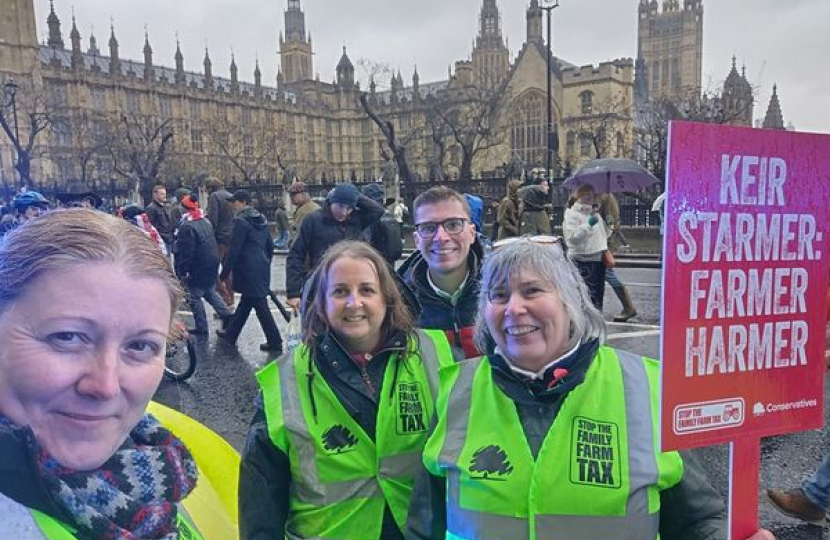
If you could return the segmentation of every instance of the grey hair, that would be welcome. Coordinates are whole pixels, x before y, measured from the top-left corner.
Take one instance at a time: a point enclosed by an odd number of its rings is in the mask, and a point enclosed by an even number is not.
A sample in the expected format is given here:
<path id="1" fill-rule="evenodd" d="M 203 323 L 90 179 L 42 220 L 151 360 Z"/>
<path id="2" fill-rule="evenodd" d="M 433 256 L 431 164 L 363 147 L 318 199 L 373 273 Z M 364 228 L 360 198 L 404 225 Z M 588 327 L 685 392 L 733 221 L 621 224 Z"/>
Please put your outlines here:
<path id="1" fill-rule="evenodd" d="M 44 272 L 63 269 L 86 263 L 110 262 L 119 264 L 133 277 L 160 279 L 167 290 L 171 308 L 171 324 L 182 297 L 182 289 L 172 270 L 170 263 L 157 246 L 140 230 L 126 221 L 95 210 L 74 208 L 53 211 L 28 221 L 20 227 L 6 234 L 0 243 L 0 314 L 6 310 L 25 293 L 28 286 Z"/>
<path id="2" fill-rule="evenodd" d="M 543 244 L 535 243 L 528 239 L 522 239 L 497 249 L 488 255 L 483 264 L 481 280 L 481 292 L 479 298 L 474 340 L 479 350 L 487 352 L 492 346 L 493 339 L 484 317 L 485 310 L 489 301 L 487 291 L 508 283 L 511 275 L 521 272 L 530 273 L 551 284 L 559 295 L 568 313 L 570 323 L 569 338 L 565 349 L 570 349 L 582 340 L 597 339 L 603 344 L 606 334 L 605 320 L 602 315 L 592 304 L 587 287 L 577 268 L 567 257 L 559 244 Z"/>

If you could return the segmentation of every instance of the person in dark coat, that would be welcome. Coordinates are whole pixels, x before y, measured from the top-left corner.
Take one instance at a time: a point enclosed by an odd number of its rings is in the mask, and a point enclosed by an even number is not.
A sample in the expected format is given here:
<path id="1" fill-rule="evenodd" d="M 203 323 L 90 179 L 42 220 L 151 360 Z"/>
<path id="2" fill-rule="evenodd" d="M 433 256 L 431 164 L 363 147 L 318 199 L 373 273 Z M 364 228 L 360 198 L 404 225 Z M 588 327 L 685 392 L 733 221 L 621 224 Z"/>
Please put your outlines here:
<path id="1" fill-rule="evenodd" d="M 275 210 L 274 219 L 279 237 L 276 239 L 274 244 L 277 249 L 286 249 L 289 241 L 289 234 L 290 228 L 286 212 L 282 202 L 278 202 L 276 212 Z"/>
<path id="2" fill-rule="evenodd" d="M 251 310 L 254 309 L 268 342 L 260 345 L 260 350 L 282 354 L 282 338 L 267 304 L 270 291 L 271 260 L 273 256 L 273 242 L 265 216 L 250 206 L 251 196 L 247 190 L 237 190 L 230 200 L 236 211 L 230 248 L 224 263 L 219 279 L 225 279 L 232 271 L 235 277 L 233 283 L 234 291 L 241 293 L 241 299 L 233 317 L 225 330 L 217 330 L 217 334 L 230 343 L 235 344 Z"/>
<path id="3" fill-rule="evenodd" d="M 219 266 L 218 250 L 212 226 L 199 206 L 198 195 L 192 194 L 183 196 L 180 202 L 182 215 L 175 234 L 175 271 L 187 292 L 187 299 L 194 317 L 194 328 L 188 332 L 195 335 L 207 335 L 209 330 L 207 317 L 202 300 L 204 298 L 216 310 L 225 325 L 230 320 L 233 314 L 227 307 L 214 288 Z"/>
<path id="4" fill-rule="evenodd" d="M 207 217 L 212 224 L 218 247 L 220 260 L 223 264 L 228 253 L 233 231 L 233 224 L 235 212 L 230 200 L 232 194 L 226 190 L 223 183 L 219 179 L 212 178 L 207 180 L 205 186 L 209 194 L 207 208 Z M 226 278 L 218 281 L 216 285 L 217 290 L 229 308 L 233 308 L 234 302 L 232 275 L 228 274 Z"/>
<path id="5" fill-rule="evenodd" d="M 171 209 L 168 201 L 166 187 L 162 184 L 158 184 L 153 187 L 152 196 L 152 200 L 146 207 L 146 212 L 150 219 L 151 223 L 159 233 L 164 241 L 168 252 L 171 252 L 173 244 L 174 238 L 175 223 L 171 221 L 170 212 Z"/>
<path id="6" fill-rule="evenodd" d="M 307 268 L 314 269 L 328 248 L 342 240 L 360 240 L 364 238 L 364 230 L 380 220 L 385 211 L 383 206 L 361 194 L 355 186 L 349 183 L 343 183 L 336 186 L 328 196 L 324 207 L 304 219 L 297 237 L 293 242 L 286 261 L 286 274 L 287 302 L 295 311 L 299 313 L 302 289 L 307 277 L 306 256 L 310 264 Z"/>
<path id="7" fill-rule="evenodd" d="M 182 202 L 185 196 L 190 195 L 191 191 L 189 188 L 181 187 L 175 190 L 174 195 L 175 201 L 178 203 L 171 209 L 170 214 L 171 221 L 177 228 L 182 216 L 188 211 L 182 206 Z"/>

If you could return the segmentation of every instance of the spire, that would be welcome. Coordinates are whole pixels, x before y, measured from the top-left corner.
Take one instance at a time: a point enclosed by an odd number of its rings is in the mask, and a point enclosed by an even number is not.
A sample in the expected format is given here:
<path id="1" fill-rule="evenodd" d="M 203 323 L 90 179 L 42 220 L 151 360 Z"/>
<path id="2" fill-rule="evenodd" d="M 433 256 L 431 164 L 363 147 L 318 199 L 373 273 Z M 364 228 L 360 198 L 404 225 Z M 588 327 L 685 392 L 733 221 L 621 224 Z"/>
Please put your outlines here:
<path id="1" fill-rule="evenodd" d="M 181 85 L 184 84 L 185 77 L 184 72 L 183 56 L 180 47 L 180 42 L 177 36 L 176 42 L 177 46 L 175 56 L 174 56 L 176 68 L 175 80 L 177 84 Z"/>
<path id="2" fill-rule="evenodd" d="M 306 41 L 306 30 L 304 13 L 300 4 L 300 0 L 288 0 L 287 9 L 285 13 L 285 34 L 288 41 L 296 40 L 299 41 Z M 307 38 L 310 40 L 310 36 Z"/>
<path id="3" fill-rule="evenodd" d="M 421 97 L 420 92 L 420 79 L 417 68 L 415 64 L 412 79 L 412 97 L 413 101 L 419 101 Z"/>
<path id="4" fill-rule="evenodd" d="M 232 51 L 231 58 L 230 70 L 231 82 L 231 91 L 234 93 L 239 93 L 238 69 L 235 61 L 235 57 Z"/>
<path id="5" fill-rule="evenodd" d="M 777 92 L 777 85 L 774 83 L 772 95 L 769 102 L 765 117 L 763 121 L 762 127 L 766 129 L 774 129 L 781 130 L 785 129 L 784 124 L 783 117 Z"/>
<path id="6" fill-rule="evenodd" d="M 479 19 L 479 33 L 475 43 L 475 48 L 480 49 L 500 49 L 504 47 L 504 43 L 501 30 L 501 18 L 499 10 L 495 0 L 483 0 L 482 6 Z"/>
<path id="7" fill-rule="evenodd" d="M 204 85 L 206 89 L 213 89 L 212 67 L 212 63 L 209 57 L 209 53 L 207 47 L 205 49 L 205 56 L 203 64 L 204 66 Z"/>
<path id="8" fill-rule="evenodd" d="M 145 81 L 151 82 L 154 78 L 155 72 L 153 68 L 152 49 L 149 43 L 149 37 L 147 28 L 145 26 L 145 42 L 143 50 L 144 56 L 144 75 Z"/>
<path id="9" fill-rule="evenodd" d="M 336 69 L 337 77 L 337 84 L 342 88 L 352 88 L 354 85 L 354 67 L 347 54 L 346 47 L 343 45 L 343 53 Z"/>
<path id="10" fill-rule="evenodd" d="M 255 61 L 254 79 L 255 91 L 255 95 L 259 96 L 261 94 L 262 86 L 262 77 L 261 72 L 258 61 L 258 56 Z"/>
<path id="11" fill-rule="evenodd" d="M 49 34 L 47 44 L 54 49 L 64 50 L 64 44 L 61 33 L 60 26 L 60 21 L 55 12 L 54 7 L 53 0 L 50 0 L 50 12 L 47 18 L 47 22 Z"/>
<path id="12" fill-rule="evenodd" d="M 109 40 L 110 58 L 110 75 L 120 75 L 120 62 L 118 50 L 120 48 L 114 32 L 114 22 L 111 22 L 111 35 Z"/>
<path id="13" fill-rule="evenodd" d="M 528 7 L 526 15 L 527 23 L 527 41 L 530 43 L 544 44 L 543 31 L 543 11 L 539 5 L 538 0 L 531 0 L 530 6 Z"/>
<path id="14" fill-rule="evenodd" d="M 70 34 L 70 38 L 72 47 L 71 64 L 73 69 L 82 69 L 84 64 L 81 48 L 81 37 L 76 25 L 74 14 L 72 15 L 72 28 Z"/>
<path id="15" fill-rule="evenodd" d="M 100 52 L 97 45 L 97 41 L 93 33 L 94 29 L 91 29 L 90 35 L 89 42 L 88 54 L 94 56 L 99 56 Z"/>

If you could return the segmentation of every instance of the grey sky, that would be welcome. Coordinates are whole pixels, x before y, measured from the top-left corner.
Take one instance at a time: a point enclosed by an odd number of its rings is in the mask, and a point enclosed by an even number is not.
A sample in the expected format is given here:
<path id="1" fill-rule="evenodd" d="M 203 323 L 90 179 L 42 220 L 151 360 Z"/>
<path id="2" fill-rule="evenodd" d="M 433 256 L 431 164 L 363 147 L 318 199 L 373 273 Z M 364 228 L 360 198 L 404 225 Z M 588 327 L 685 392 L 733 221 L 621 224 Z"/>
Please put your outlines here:
<path id="1" fill-rule="evenodd" d="M 786 124 L 792 122 L 798 130 L 830 133 L 830 72 L 825 54 L 830 53 L 830 0 L 704 0 L 704 88 L 718 89 L 730 69 L 732 54 L 737 56 L 739 68 L 746 64 L 748 80 L 757 88 L 755 118 L 764 116 L 774 82 L 777 86 Z M 265 84 L 275 84 L 279 32 L 284 28 L 283 14 L 287 0 L 109 0 L 54 0 L 67 47 L 71 25 L 71 4 L 86 48 L 92 26 L 103 54 L 107 54 L 110 20 L 114 18 L 121 56 L 141 60 L 146 24 L 156 64 L 172 66 L 177 33 L 188 70 L 201 71 L 205 45 L 209 47 L 214 73 L 226 77 L 233 49 L 241 78 L 252 82 L 255 59 L 258 55 Z M 480 0 L 301 0 L 315 51 L 314 69 L 323 81 L 331 81 L 344 44 L 353 63 L 365 58 L 400 69 L 406 82 L 411 78 L 413 66 L 417 64 L 422 83 L 446 78 L 447 66 L 469 56 L 476 33 Z M 637 0 L 560 0 L 560 7 L 554 11 L 553 44 L 555 54 L 575 64 L 595 64 L 610 59 L 636 56 Z M 497 0 L 511 51 L 514 55 L 525 39 L 525 0 Z M 45 37 L 49 0 L 35 0 L 40 39 Z"/>

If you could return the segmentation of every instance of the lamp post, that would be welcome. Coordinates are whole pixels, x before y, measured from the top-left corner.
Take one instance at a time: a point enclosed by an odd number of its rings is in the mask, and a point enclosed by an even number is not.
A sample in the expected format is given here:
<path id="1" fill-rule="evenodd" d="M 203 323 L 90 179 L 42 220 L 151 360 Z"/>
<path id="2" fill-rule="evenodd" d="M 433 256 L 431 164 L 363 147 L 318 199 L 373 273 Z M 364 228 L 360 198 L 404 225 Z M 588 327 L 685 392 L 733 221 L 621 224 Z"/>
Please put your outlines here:
<path id="1" fill-rule="evenodd" d="M 552 170 L 552 155 L 554 143 L 555 133 L 553 126 L 552 111 L 552 48 L 551 25 L 551 18 L 553 9 L 559 7 L 559 0 L 542 0 L 540 4 L 541 9 L 546 10 L 546 24 L 547 28 L 546 47 L 546 65 L 547 69 L 546 94 L 547 98 L 546 147 L 546 178 L 550 181 Z"/>
<path id="2" fill-rule="evenodd" d="M 16 106 L 16 94 L 19 87 L 17 83 L 10 76 L 7 80 L 4 86 L 4 93 L 9 96 L 10 103 L 12 108 L 14 125 L 15 140 L 13 146 L 16 149 L 20 143 L 18 122 Z M 15 170 L 17 163 L 17 152 L 15 151 Z"/>

